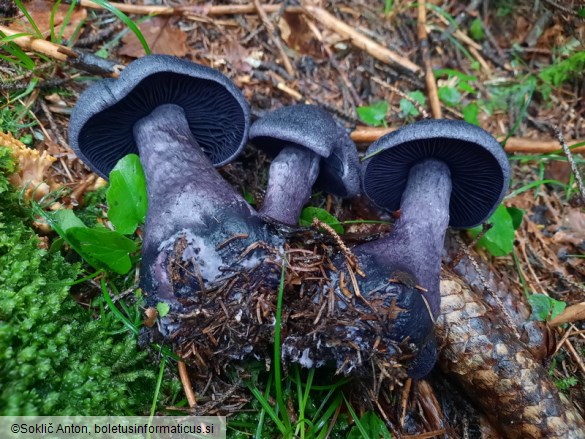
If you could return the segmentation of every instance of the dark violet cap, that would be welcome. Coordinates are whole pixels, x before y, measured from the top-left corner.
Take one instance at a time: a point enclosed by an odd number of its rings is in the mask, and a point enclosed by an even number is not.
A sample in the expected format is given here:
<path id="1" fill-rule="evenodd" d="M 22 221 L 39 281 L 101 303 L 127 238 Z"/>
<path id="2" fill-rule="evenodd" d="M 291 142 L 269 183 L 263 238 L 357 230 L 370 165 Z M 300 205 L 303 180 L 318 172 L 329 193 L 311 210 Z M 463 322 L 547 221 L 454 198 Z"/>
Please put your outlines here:
<path id="1" fill-rule="evenodd" d="M 379 139 L 368 148 L 362 168 L 362 183 L 364 193 L 380 208 L 394 211 L 400 208 L 401 199 L 409 174 L 410 168 L 415 164 L 429 158 L 439 159 L 446 163 L 450 170 L 452 181 L 452 192 L 450 202 L 450 226 L 456 228 L 470 228 L 482 223 L 491 216 L 503 198 L 509 186 L 510 170 L 505 152 L 500 144 L 486 131 L 474 125 L 461 121 L 439 119 L 437 120 L 425 120 L 408 125 Z"/>
<path id="2" fill-rule="evenodd" d="M 343 197 L 349 197 L 357 195 L 360 189 L 359 174 L 359 161 L 356 147 L 344 128 L 338 124 L 328 112 L 318 106 L 312 105 L 299 104 L 280 108 L 270 112 L 252 124 L 250 131 L 250 142 L 270 155 L 275 156 L 285 147 L 290 146 L 307 149 L 321 156 L 320 172 L 316 185 L 326 192 Z"/>
<path id="3" fill-rule="evenodd" d="M 228 78 L 216 70 L 171 56 L 161 55 L 147 55 L 131 63 L 123 70 L 118 79 L 104 79 L 86 90 L 80 97 L 71 116 L 69 130 L 69 139 L 72 149 L 93 171 L 106 178 L 119 159 L 130 153 L 139 154 L 133 138 L 133 126 L 137 121 L 151 113 L 157 106 L 164 104 L 175 104 L 183 108 L 190 128 L 196 140 L 215 166 L 222 166 L 237 156 L 246 144 L 249 122 L 249 108 L 242 94 Z"/>

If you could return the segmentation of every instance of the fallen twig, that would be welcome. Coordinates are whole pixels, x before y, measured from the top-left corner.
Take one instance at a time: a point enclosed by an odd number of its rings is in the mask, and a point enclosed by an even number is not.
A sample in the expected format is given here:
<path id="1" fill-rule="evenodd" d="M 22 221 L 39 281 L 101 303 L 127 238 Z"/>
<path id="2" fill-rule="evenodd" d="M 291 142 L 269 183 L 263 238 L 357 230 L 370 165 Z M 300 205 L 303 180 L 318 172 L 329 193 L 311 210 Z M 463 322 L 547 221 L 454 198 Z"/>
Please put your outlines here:
<path id="1" fill-rule="evenodd" d="M 573 158 L 572 152 L 565 141 L 562 133 L 559 127 L 555 127 L 555 133 L 560 144 L 569 162 L 572 172 L 575 177 L 582 201 L 585 202 L 585 189 L 581 175 L 581 174 Z"/>
<path id="2" fill-rule="evenodd" d="M 268 17 L 259 0 L 253 0 L 253 3 L 260 18 L 265 27 L 270 39 L 272 40 L 278 51 L 280 55 L 280 57 L 287 72 L 291 77 L 295 77 L 295 71 L 285 51 L 281 41 L 279 37 L 276 33 L 274 26 Z"/>
<path id="3" fill-rule="evenodd" d="M 506 140 L 505 151 L 508 153 L 544 154 L 562 151 L 557 140 L 552 139 L 548 140 L 540 140 L 517 137 L 511 137 Z M 384 135 L 394 131 L 399 128 L 395 127 L 374 127 L 358 126 L 351 134 L 352 140 L 357 143 L 372 143 Z M 579 144 L 585 144 L 585 139 L 577 139 L 566 143 L 569 147 Z M 571 153 L 577 153 L 581 154 L 585 153 L 585 146 L 580 146 L 575 148 L 571 148 Z M 497 137 L 499 141 L 503 140 L 504 136 Z"/>
<path id="4" fill-rule="evenodd" d="M 27 35 L 4 26 L 0 26 L 0 33 L 8 37 L 13 37 L 11 41 L 23 49 L 38 52 L 59 61 L 71 63 L 75 68 L 86 71 L 90 73 L 106 75 L 114 77 L 118 76 L 123 67 L 115 62 L 101 58 L 93 54 L 84 52 L 61 45 Z"/>
<path id="5" fill-rule="evenodd" d="M 252 3 L 242 5 L 216 5 L 212 6 L 192 5 L 179 6 L 175 7 L 169 6 L 141 5 L 137 5 L 114 2 L 110 2 L 109 4 L 120 11 L 128 14 L 145 15 L 180 15 L 187 16 L 191 15 L 208 16 L 226 15 L 249 14 L 257 12 L 256 6 Z M 76 2 L 79 6 L 92 9 L 104 9 L 101 5 L 97 4 L 90 0 L 77 0 Z M 278 4 L 273 4 L 269 5 L 262 5 L 262 9 L 267 13 L 272 13 L 278 11 L 282 6 Z M 289 6 L 284 10 L 288 12 L 302 12 L 302 8 Z"/>
<path id="6" fill-rule="evenodd" d="M 324 26 L 345 38 L 349 39 L 354 45 L 369 53 L 373 57 L 387 64 L 395 64 L 400 66 L 406 70 L 416 74 L 421 73 L 421 68 L 406 58 L 393 52 L 356 31 L 356 30 L 336 18 L 325 10 L 319 7 L 309 6 L 305 6 L 305 10 L 308 15 L 319 22 Z"/>
<path id="7" fill-rule="evenodd" d="M 418 15 L 417 34 L 420 46 L 425 72 L 425 79 L 429 101 L 433 118 L 439 119 L 442 118 L 442 114 L 441 105 L 439 100 L 435 77 L 433 72 L 428 39 L 427 40 L 426 21 L 426 0 L 419 0 L 418 5 Z"/>
<path id="8" fill-rule="evenodd" d="M 406 58 L 392 51 L 361 34 L 320 7 L 310 6 L 302 7 L 287 7 L 283 10 L 292 13 L 305 13 L 326 27 L 352 42 L 356 46 L 367 52 L 376 59 L 388 64 L 397 64 L 406 70 L 416 74 L 421 73 L 421 68 Z M 180 15 L 188 17 L 190 15 L 208 16 L 258 13 L 260 9 L 265 13 L 271 13 L 279 10 L 282 5 L 260 5 L 259 10 L 254 2 L 247 5 L 231 5 L 203 7 L 199 6 L 168 7 L 164 6 L 145 6 L 111 2 L 111 6 L 125 13 L 144 15 Z M 103 7 L 88 0 L 78 0 L 79 6 L 96 9 L 103 9 Z"/>
<path id="9" fill-rule="evenodd" d="M 422 117 L 426 119 L 430 117 L 428 113 L 424 107 L 417 101 L 413 98 L 397 88 L 392 85 L 387 83 L 376 77 L 373 77 L 370 79 L 383 87 L 388 89 L 397 94 L 402 98 L 408 101 L 421 113 Z"/>

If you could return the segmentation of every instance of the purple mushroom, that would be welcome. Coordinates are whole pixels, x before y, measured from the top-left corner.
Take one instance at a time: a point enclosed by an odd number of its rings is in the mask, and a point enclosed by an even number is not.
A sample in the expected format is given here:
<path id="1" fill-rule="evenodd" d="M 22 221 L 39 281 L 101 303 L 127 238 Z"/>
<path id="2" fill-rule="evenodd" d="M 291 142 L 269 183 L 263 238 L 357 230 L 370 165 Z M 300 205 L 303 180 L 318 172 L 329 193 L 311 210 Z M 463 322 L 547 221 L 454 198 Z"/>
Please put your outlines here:
<path id="1" fill-rule="evenodd" d="M 362 299 L 347 300 L 347 290 L 352 288 L 346 262 L 340 257 L 333 261 L 338 269 L 328 274 L 332 282 L 323 297 L 336 300 L 334 319 L 328 330 L 314 330 L 308 337 L 285 340 L 284 352 L 287 359 L 298 363 L 330 360 L 336 362 L 338 370 L 347 373 L 369 357 L 379 353 L 384 358 L 399 358 L 406 348 L 414 353 L 408 367 L 408 375 L 413 378 L 421 378 L 427 375 L 435 364 L 437 343 L 433 329 L 435 319 L 439 315 L 440 295 L 439 287 L 442 251 L 447 227 L 468 228 L 484 222 L 501 202 L 509 184 L 509 165 L 502 147 L 492 136 L 482 129 L 464 122 L 445 120 L 431 120 L 414 123 L 381 138 L 368 149 L 362 171 L 363 192 L 378 206 L 389 211 L 400 210 L 400 215 L 391 234 L 378 240 L 360 245 L 352 249 L 366 277 L 356 276 Z"/>
<path id="2" fill-rule="evenodd" d="M 236 257 L 253 242 L 262 241 L 280 245 L 280 240 L 271 233 L 258 215 L 246 202 L 220 175 L 214 167 L 228 163 L 241 151 L 247 141 L 249 109 L 241 93 L 228 78 L 213 69 L 169 56 L 146 56 L 128 65 L 117 80 L 105 79 L 91 87 L 81 95 L 71 117 L 69 137 L 73 150 L 93 171 L 106 178 L 119 159 L 130 153 L 139 153 L 147 181 L 148 207 L 142 250 L 141 286 L 146 293 L 174 304 L 178 297 L 188 296 L 221 276 L 223 267 L 234 267 Z M 239 263 L 248 266 L 262 261 L 260 248 Z"/>
<path id="3" fill-rule="evenodd" d="M 314 184 L 326 192 L 343 197 L 354 197 L 359 191 L 359 165 L 356 146 L 351 140 L 344 128 L 337 124 L 329 113 L 315 105 L 294 105 L 274 110 L 252 124 L 250 131 L 250 142 L 274 157 L 270 168 L 268 185 L 264 202 L 260 211 L 263 215 L 289 225 L 296 225 L 302 209 L 309 199 Z"/>
<path id="4" fill-rule="evenodd" d="M 368 148 L 362 170 L 363 193 L 379 207 L 389 211 L 401 210 L 393 231 L 388 237 L 356 247 L 355 253 L 373 255 L 377 265 L 413 275 L 420 286 L 427 290 L 423 292 L 434 317 L 438 317 L 440 304 L 439 283 L 442 250 L 447 227 L 460 228 L 471 228 L 487 220 L 501 202 L 508 188 L 510 171 L 506 154 L 501 146 L 489 133 L 478 127 L 461 121 L 445 120 L 429 120 L 415 123 L 382 137 Z"/>

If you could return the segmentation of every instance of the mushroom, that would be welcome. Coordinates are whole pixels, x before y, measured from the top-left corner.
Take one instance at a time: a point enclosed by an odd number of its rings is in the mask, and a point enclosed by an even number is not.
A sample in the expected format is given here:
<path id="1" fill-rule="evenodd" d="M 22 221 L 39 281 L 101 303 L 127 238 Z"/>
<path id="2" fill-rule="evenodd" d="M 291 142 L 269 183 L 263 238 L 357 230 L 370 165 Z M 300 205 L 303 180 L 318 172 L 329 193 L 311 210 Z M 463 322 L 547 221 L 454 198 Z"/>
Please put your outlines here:
<path id="1" fill-rule="evenodd" d="M 363 254 L 372 255 L 376 265 L 388 275 L 395 271 L 410 273 L 422 290 L 434 318 L 438 317 L 440 301 L 439 284 L 442 251 L 447 227 L 470 228 L 482 223 L 490 217 L 502 200 L 508 188 L 510 171 L 506 155 L 502 147 L 489 133 L 478 127 L 462 121 L 446 120 L 427 120 L 414 123 L 382 137 L 368 148 L 362 170 L 362 181 L 364 194 L 379 207 L 389 211 L 399 211 L 399 217 L 391 234 L 384 238 L 358 246 L 354 250 L 357 255 Z"/>
<path id="2" fill-rule="evenodd" d="M 173 304 L 178 296 L 191 294 L 220 277 L 222 266 L 234 266 L 237 255 L 257 240 L 280 246 L 280 240 L 270 232 L 259 216 L 221 176 L 214 167 L 228 163 L 241 151 L 247 140 L 249 109 L 241 93 L 228 78 L 213 69 L 168 56 L 155 55 L 144 57 L 130 64 L 117 80 L 105 79 L 91 87 L 81 95 L 71 117 L 69 135 L 71 146 L 78 156 L 94 171 L 105 178 L 119 159 L 130 153 L 139 153 L 147 182 L 148 206 L 142 251 L 141 288 Z M 241 261 L 240 266 L 260 263 L 263 249 L 249 253 L 249 259 Z"/>
<path id="3" fill-rule="evenodd" d="M 279 108 L 269 113 L 252 124 L 250 131 L 250 142 L 274 157 L 270 166 L 269 179 L 263 206 L 260 211 L 263 215 L 288 225 L 296 225 L 302 209 L 309 199 L 314 184 L 329 193 L 343 197 L 354 197 L 359 191 L 359 165 L 356 146 L 351 140 L 343 127 L 337 124 L 330 114 L 317 106 L 304 104 Z"/>
<path id="4" fill-rule="evenodd" d="M 482 129 L 464 122 L 445 120 L 431 120 L 414 123 L 381 138 L 368 148 L 362 171 L 363 192 L 378 206 L 389 211 L 401 210 L 391 235 L 357 246 L 352 251 L 365 277 L 359 277 L 342 256 L 333 260 L 336 268 L 327 274 L 331 281 L 322 296 L 336 304 L 329 323 L 320 322 L 327 330 L 314 331 L 308 335 L 285 339 L 283 350 L 286 359 L 298 363 L 335 361 L 339 372 L 348 373 L 367 358 L 381 355 L 385 360 L 401 363 L 406 353 L 408 375 L 412 378 L 422 378 L 430 372 L 436 361 L 437 342 L 433 329 L 439 311 L 440 299 L 439 282 L 442 250 L 447 227 L 468 228 L 484 222 L 501 202 L 509 184 L 509 166 L 504 151 L 496 140 Z"/>

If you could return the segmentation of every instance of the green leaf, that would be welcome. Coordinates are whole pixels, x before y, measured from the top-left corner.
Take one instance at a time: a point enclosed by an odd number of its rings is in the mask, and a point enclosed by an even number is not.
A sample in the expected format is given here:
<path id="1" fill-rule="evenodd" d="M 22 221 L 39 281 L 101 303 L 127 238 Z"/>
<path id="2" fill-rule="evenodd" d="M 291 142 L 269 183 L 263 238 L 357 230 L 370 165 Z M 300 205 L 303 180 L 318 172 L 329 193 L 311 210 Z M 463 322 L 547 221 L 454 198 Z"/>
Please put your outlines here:
<path id="1" fill-rule="evenodd" d="M 513 250 L 514 238 L 515 234 L 512 217 L 504 205 L 500 205 L 489 219 L 488 222 L 492 224 L 492 228 L 477 242 L 478 247 L 485 248 L 492 256 L 506 256 Z M 475 238 L 482 230 L 482 226 L 478 226 L 469 230 L 470 234 Z"/>
<path id="2" fill-rule="evenodd" d="M 170 310 L 170 306 L 166 303 L 164 302 L 160 302 L 156 304 L 156 309 L 160 317 L 164 317 L 168 314 Z"/>
<path id="3" fill-rule="evenodd" d="M 528 300 L 532 309 L 532 313 L 530 317 L 531 320 L 546 321 L 549 317 L 552 319 L 559 315 L 566 307 L 566 302 L 558 301 L 548 296 L 540 294 L 532 294 L 528 296 Z"/>
<path id="4" fill-rule="evenodd" d="M 522 209 L 517 208 L 513 207 L 508 207 L 507 209 L 512 219 L 513 225 L 514 230 L 516 230 L 520 227 L 525 211 Z"/>
<path id="5" fill-rule="evenodd" d="M 472 21 L 472 22 L 469 29 L 470 35 L 474 40 L 479 41 L 485 39 L 485 33 L 483 27 L 483 25 L 481 19 L 477 18 Z"/>
<path id="6" fill-rule="evenodd" d="M 375 126 L 386 126 L 386 116 L 388 112 L 389 104 L 385 101 L 379 101 L 369 106 L 361 106 L 356 109 L 358 116 L 362 121 L 368 125 Z"/>
<path id="7" fill-rule="evenodd" d="M 134 154 L 129 154 L 118 161 L 116 165 L 110 173 L 110 184 L 107 194 L 107 199 L 109 207 L 108 216 L 117 231 L 123 234 L 132 234 L 140 224 L 144 223 L 147 209 L 147 202 L 146 181 L 143 169 L 138 156 Z"/>
<path id="8" fill-rule="evenodd" d="M 456 77 L 462 82 L 468 82 L 477 81 L 477 77 L 473 75 L 469 75 L 454 69 L 450 69 L 446 68 L 447 69 L 435 69 L 433 72 L 435 77 L 438 78 L 443 76 L 452 77 Z"/>
<path id="9" fill-rule="evenodd" d="M 416 106 L 408 100 L 403 97 L 400 101 L 400 109 L 403 117 L 410 116 L 418 116 L 420 113 Z M 426 99 L 423 93 L 417 90 L 418 91 L 413 91 L 406 94 L 424 107 L 426 104 Z"/>
<path id="10" fill-rule="evenodd" d="M 574 386 L 578 384 L 578 381 L 576 377 L 572 376 L 568 377 L 554 381 L 555 386 L 561 391 L 565 391 Z"/>
<path id="11" fill-rule="evenodd" d="M 314 217 L 332 227 L 337 233 L 342 234 L 345 232 L 343 227 L 337 218 L 325 210 L 321 208 L 315 207 L 307 207 L 302 210 L 301 215 L 299 221 L 299 225 L 306 227 L 311 227 Z"/>
<path id="12" fill-rule="evenodd" d="M 476 93 L 477 90 L 469 85 L 467 82 L 465 82 L 463 81 L 459 83 L 457 88 L 458 88 L 459 91 L 470 93 Z"/>
<path id="13" fill-rule="evenodd" d="M 243 191 L 243 196 L 246 201 L 249 204 L 253 206 L 256 204 L 255 201 L 254 195 L 249 191 L 245 189 Z"/>
<path id="14" fill-rule="evenodd" d="M 448 86 L 442 86 L 444 87 L 439 87 L 438 92 L 439 99 L 448 106 L 455 106 L 460 102 L 461 98 L 461 94 L 456 88 Z"/>
<path id="15" fill-rule="evenodd" d="M 469 104 L 463 108 L 462 113 L 463 111 L 464 120 L 469 123 L 479 126 L 480 125 L 478 119 L 479 110 L 479 106 L 475 103 L 471 103 Z"/>
<path id="16" fill-rule="evenodd" d="M 560 85 L 569 79 L 582 73 L 585 68 L 585 51 L 580 51 L 566 59 L 543 69 L 538 73 L 538 77 L 543 81 L 555 87 Z"/>
<path id="17" fill-rule="evenodd" d="M 72 210 L 66 209 L 61 209 L 49 214 L 54 222 L 56 222 L 61 230 L 66 234 L 70 228 L 80 228 L 87 227 L 75 214 Z M 49 224 L 54 228 L 55 228 L 53 223 Z M 59 230 L 55 230 L 60 234 Z"/>
<path id="18" fill-rule="evenodd" d="M 101 264 L 120 274 L 126 274 L 132 267 L 132 263 L 129 254 L 134 252 L 138 249 L 135 243 L 118 232 L 103 228 L 72 227 L 67 230 L 67 236 L 71 242 L 75 244 L 76 249 L 87 262 L 99 269 Z"/>

